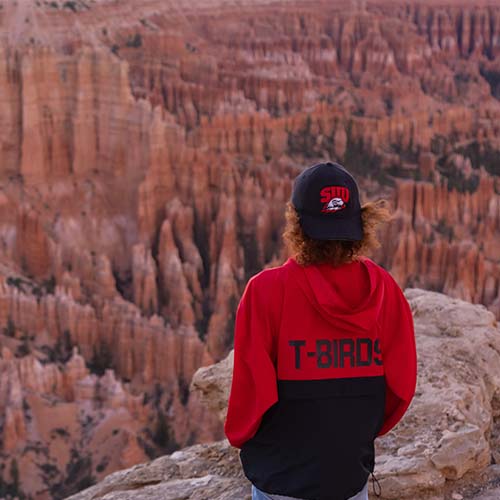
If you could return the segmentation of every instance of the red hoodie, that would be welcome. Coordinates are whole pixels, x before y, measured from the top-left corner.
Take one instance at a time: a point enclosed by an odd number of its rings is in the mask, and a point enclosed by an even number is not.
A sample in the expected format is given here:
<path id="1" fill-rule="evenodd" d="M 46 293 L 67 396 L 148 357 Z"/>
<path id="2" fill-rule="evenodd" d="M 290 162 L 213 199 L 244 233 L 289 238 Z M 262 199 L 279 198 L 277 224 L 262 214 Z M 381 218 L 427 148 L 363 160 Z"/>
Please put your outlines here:
<path id="1" fill-rule="evenodd" d="M 345 496 L 362 488 L 368 471 L 373 471 L 373 440 L 393 428 L 403 416 L 414 395 L 416 380 L 416 355 L 413 324 L 410 308 L 398 285 L 385 270 L 367 258 L 337 267 L 326 264 L 301 266 L 290 258 L 281 266 L 264 270 L 249 280 L 238 307 L 236 316 L 234 369 L 225 430 L 231 444 L 242 449 L 242 460 L 246 476 L 263 491 L 302 498 L 332 498 L 328 483 L 332 470 L 321 472 L 320 457 L 330 463 L 337 458 L 330 450 L 337 449 L 340 467 L 346 467 L 343 480 Z M 297 463 L 297 453 L 310 457 L 302 462 L 304 472 L 313 461 L 309 471 L 296 475 L 302 465 Z M 295 471 L 293 486 L 287 471 Z M 345 455 L 358 454 L 349 461 Z"/>

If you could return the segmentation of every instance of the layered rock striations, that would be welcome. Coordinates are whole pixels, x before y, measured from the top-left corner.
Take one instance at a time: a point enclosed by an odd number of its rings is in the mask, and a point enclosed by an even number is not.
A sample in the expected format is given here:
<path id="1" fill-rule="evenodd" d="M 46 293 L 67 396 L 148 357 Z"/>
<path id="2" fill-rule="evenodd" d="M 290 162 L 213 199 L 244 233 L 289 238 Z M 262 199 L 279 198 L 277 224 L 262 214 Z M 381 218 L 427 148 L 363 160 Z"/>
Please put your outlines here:
<path id="1" fill-rule="evenodd" d="M 481 174 L 475 193 L 450 191 L 445 183 L 413 182 L 405 181 L 398 183 L 396 194 L 396 222 L 388 231 L 393 236 L 391 270 L 399 281 L 443 291 L 450 295 L 465 298 L 470 301 L 488 304 L 497 317 L 500 313 L 500 301 L 498 295 L 498 285 L 500 278 L 498 262 L 499 248 L 496 238 L 489 242 L 488 234 L 500 234 L 500 206 L 493 179 Z"/>
<path id="2" fill-rule="evenodd" d="M 31 355 L 61 375 L 65 372 L 66 352 L 76 346 L 88 369 L 100 378 L 108 367 L 132 398 L 141 395 L 140 412 L 132 416 L 144 458 L 199 441 L 221 437 L 221 426 L 187 390 L 195 369 L 224 357 L 231 348 L 235 309 L 247 278 L 265 266 L 285 258 L 281 236 L 292 179 L 304 166 L 325 158 L 341 161 L 355 173 L 367 200 L 382 196 L 391 200 L 396 216 L 382 236 L 383 247 L 375 258 L 393 272 L 401 286 L 416 285 L 482 304 L 500 316 L 500 83 L 500 9 L 492 2 L 417 2 L 403 6 L 391 1 L 361 2 L 286 1 L 180 2 L 142 1 L 140 13 L 132 2 L 36 2 L 3 0 L 0 4 L 0 324 L 0 342 L 19 363 Z M 1 479 L 9 484 L 11 457 L 28 470 L 39 458 L 24 459 L 34 441 L 19 417 L 4 410 L 0 421 L 15 431 L 0 450 L 7 465 Z M 49 491 L 57 481 L 30 472 L 22 482 L 23 492 L 38 497 L 42 482 Z M 69 396 L 53 388 L 54 405 L 65 405 Z M 94 459 L 89 481 L 103 476 Z M 35 391 L 22 381 L 20 391 Z M 67 439 L 77 443 L 77 432 Z"/>
<path id="3" fill-rule="evenodd" d="M 1 485 L 3 494 L 24 496 L 26 490 L 38 498 L 62 497 L 74 491 L 76 487 L 85 487 L 109 472 L 147 459 L 142 442 L 151 442 L 143 426 L 148 417 L 142 402 L 142 395 L 133 396 L 115 376 L 112 370 L 108 370 L 101 376 L 90 372 L 76 347 L 67 354 L 71 357 L 61 366 L 41 359 L 30 353 L 18 358 L 8 347 L 3 347 L 0 363 L 1 382 L 0 389 L 3 419 L 2 434 L 2 452 L 6 457 L 4 468 L 10 472 L 10 477 L 3 477 Z"/>

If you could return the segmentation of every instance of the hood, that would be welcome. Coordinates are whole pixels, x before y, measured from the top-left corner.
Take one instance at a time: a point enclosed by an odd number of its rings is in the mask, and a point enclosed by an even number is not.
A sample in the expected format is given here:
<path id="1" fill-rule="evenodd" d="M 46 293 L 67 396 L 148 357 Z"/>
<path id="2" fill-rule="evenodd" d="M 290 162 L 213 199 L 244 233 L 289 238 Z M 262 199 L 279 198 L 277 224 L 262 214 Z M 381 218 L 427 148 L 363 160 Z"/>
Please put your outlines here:
<path id="1" fill-rule="evenodd" d="M 322 317 L 338 329 L 349 332 L 354 335 L 362 334 L 372 330 L 380 314 L 384 292 L 384 286 L 377 265 L 369 259 L 364 259 L 336 267 L 326 264 L 301 266 L 291 257 L 287 262 L 293 271 L 292 276 L 307 300 Z"/>

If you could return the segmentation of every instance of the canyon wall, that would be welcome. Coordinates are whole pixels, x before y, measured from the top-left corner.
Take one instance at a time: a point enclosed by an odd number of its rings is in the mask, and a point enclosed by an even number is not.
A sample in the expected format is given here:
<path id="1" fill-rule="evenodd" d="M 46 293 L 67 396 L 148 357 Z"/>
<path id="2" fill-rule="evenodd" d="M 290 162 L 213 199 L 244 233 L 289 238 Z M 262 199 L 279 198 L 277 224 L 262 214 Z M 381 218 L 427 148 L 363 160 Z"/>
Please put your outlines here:
<path id="1" fill-rule="evenodd" d="M 293 178 L 306 166 L 323 159 L 338 160 L 354 172 L 366 200 L 384 197 L 391 202 L 395 218 L 381 234 L 383 246 L 374 258 L 394 273 L 401 286 L 419 286 L 483 304 L 500 318 L 500 9 L 492 3 L 426 2 L 402 6 L 389 2 L 253 2 L 181 4 L 147 0 L 137 9 L 131 1 L 0 1 L 0 337 L 7 389 L 0 391 L 1 456 L 0 493 L 14 492 L 16 467 L 22 479 L 15 490 L 35 499 L 62 498 L 70 492 L 64 485 L 76 457 L 88 463 L 78 484 L 100 480 L 104 474 L 188 444 L 222 437 L 221 425 L 187 389 L 195 369 L 221 359 L 231 348 L 235 309 L 247 279 L 263 267 L 286 258 L 281 235 Z M 45 423 L 47 408 L 57 408 L 68 420 L 64 446 L 53 453 L 51 439 L 61 433 Z M 113 439 L 113 425 L 100 425 L 106 419 L 124 418 L 124 432 L 137 437 Z M 102 465 L 107 438 L 119 458 Z M 110 403 L 99 388 L 112 385 L 121 395 Z M 19 373 L 26 366 L 39 377 L 44 390 Z M 92 419 L 91 425 L 76 416 L 82 407 Z M 22 409 L 35 406 L 38 414 Z"/>

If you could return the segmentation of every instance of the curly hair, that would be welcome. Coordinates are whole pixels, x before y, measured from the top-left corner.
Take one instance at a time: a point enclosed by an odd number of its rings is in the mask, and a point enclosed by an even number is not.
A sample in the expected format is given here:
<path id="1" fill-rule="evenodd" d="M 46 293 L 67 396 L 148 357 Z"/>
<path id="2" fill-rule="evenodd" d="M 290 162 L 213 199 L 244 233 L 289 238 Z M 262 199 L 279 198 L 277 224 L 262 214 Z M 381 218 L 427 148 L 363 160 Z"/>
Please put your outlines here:
<path id="1" fill-rule="evenodd" d="M 363 255 L 367 255 L 380 246 L 377 234 L 377 227 L 391 218 L 385 199 L 364 204 L 361 209 L 363 232 L 363 239 L 359 241 L 331 240 L 316 240 L 309 237 L 305 234 L 300 224 L 299 214 L 290 202 L 288 202 L 285 215 L 286 223 L 283 235 L 287 248 L 294 257 L 297 263 L 304 266 L 313 264 L 328 263 L 334 266 L 338 266 L 358 259 Z"/>

